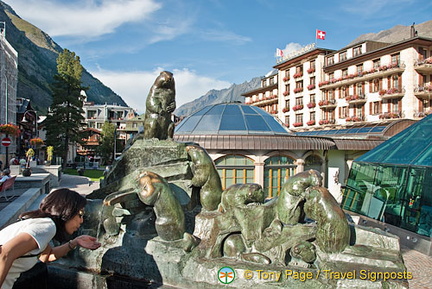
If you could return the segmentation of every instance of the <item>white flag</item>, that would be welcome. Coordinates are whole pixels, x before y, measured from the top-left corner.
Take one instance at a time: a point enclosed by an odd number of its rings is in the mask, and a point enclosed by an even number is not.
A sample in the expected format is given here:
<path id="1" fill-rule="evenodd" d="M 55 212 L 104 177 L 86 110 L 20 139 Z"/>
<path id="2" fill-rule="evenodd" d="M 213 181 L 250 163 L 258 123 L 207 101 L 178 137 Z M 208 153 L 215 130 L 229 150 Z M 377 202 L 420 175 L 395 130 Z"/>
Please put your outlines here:
<path id="1" fill-rule="evenodd" d="M 283 57 L 283 50 L 282 50 L 278 48 L 276 50 L 276 56 L 279 57 Z"/>

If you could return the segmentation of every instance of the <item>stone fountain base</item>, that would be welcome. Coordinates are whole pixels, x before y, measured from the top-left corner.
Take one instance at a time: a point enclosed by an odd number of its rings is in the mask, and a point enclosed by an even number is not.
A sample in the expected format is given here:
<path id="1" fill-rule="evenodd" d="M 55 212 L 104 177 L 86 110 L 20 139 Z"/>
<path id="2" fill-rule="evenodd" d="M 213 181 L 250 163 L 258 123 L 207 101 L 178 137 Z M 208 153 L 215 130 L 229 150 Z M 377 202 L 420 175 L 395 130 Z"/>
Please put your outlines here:
<path id="1" fill-rule="evenodd" d="M 93 251 L 82 249 L 75 250 L 70 255 L 49 266 L 49 279 L 54 288 L 151 288 L 161 286 L 179 288 L 224 288 L 228 287 L 243 288 L 374 288 L 407 288 L 409 275 L 401 257 L 398 238 L 381 230 L 350 224 L 354 234 L 353 244 L 340 253 L 327 253 L 317 250 L 316 267 L 312 268 L 304 263 L 287 260 L 287 264 L 261 264 L 225 257 L 207 258 L 198 245 L 189 253 L 158 237 L 153 227 L 154 217 L 153 212 L 143 210 L 143 212 L 130 218 L 127 226 L 123 225 L 118 236 L 109 236 L 100 233 L 99 239 L 103 245 L 100 249 Z M 219 272 L 223 267 L 231 267 L 235 273 L 235 278 L 229 285 L 221 282 Z M 198 230 L 209 225 L 199 213 L 195 225 Z M 96 208 L 101 205 L 100 201 L 94 200 L 89 205 L 93 207 L 86 212 L 101 212 Z M 82 233 L 99 234 L 84 228 Z M 87 221 L 93 218 L 90 214 Z"/>

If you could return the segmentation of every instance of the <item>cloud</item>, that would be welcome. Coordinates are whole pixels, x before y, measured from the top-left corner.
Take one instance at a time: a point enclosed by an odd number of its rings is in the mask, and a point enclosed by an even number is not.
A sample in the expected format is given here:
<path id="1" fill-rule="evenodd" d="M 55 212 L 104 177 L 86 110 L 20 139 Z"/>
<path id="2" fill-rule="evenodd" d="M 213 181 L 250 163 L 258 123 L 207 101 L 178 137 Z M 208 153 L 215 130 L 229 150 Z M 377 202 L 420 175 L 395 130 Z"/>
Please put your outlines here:
<path id="1" fill-rule="evenodd" d="M 151 86 L 161 71 L 166 70 L 162 68 L 158 68 L 152 71 L 131 71 L 127 72 L 115 71 L 111 71 L 100 69 L 97 71 L 91 71 L 91 74 L 122 97 L 125 102 L 131 107 L 135 109 L 140 113 L 145 112 L 145 102 Z M 231 83 L 199 75 L 194 71 L 186 69 L 176 69 L 172 70 L 175 79 L 176 87 L 176 101 L 177 107 L 194 100 L 205 94 L 212 89 L 221 89 L 230 87 Z"/>
<path id="2" fill-rule="evenodd" d="M 52 37 L 60 36 L 79 37 L 90 38 L 112 33 L 120 26 L 127 23 L 138 22 L 147 19 L 158 10 L 162 8 L 162 5 L 153 0 L 80 0 L 68 2 L 63 2 L 59 0 L 15 0 L 10 4 L 20 17 L 37 26 Z"/>
<path id="3" fill-rule="evenodd" d="M 248 37 L 239 35 L 234 33 L 230 31 L 218 30 L 208 30 L 200 32 L 201 36 L 204 40 L 211 41 L 224 42 L 228 42 L 232 44 L 241 45 L 242 45 L 253 40 L 252 39 Z"/>

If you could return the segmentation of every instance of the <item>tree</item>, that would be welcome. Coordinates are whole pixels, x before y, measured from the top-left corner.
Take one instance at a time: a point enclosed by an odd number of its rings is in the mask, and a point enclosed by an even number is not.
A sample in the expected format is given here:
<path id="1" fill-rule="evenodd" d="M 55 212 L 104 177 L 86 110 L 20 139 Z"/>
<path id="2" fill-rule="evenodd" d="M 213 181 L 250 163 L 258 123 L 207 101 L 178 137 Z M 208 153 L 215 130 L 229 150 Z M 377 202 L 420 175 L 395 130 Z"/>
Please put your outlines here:
<path id="1" fill-rule="evenodd" d="M 73 52 L 65 49 L 59 55 L 57 59 L 57 73 L 54 77 L 53 85 L 51 85 L 53 101 L 46 119 L 47 141 L 47 145 L 53 146 L 55 154 L 62 158 L 62 167 L 64 168 L 66 163 L 70 145 L 77 143 L 82 143 L 82 129 L 84 125 L 83 106 L 84 97 L 80 92 L 88 89 L 82 86 L 81 77 L 83 68 L 80 63 L 80 58 Z"/>
<path id="2" fill-rule="evenodd" d="M 102 126 L 100 142 L 98 149 L 98 154 L 101 156 L 102 160 L 102 164 L 108 164 L 112 162 L 114 153 L 114 145 L 116 129 L 116 125 L 106 121 Z"/>

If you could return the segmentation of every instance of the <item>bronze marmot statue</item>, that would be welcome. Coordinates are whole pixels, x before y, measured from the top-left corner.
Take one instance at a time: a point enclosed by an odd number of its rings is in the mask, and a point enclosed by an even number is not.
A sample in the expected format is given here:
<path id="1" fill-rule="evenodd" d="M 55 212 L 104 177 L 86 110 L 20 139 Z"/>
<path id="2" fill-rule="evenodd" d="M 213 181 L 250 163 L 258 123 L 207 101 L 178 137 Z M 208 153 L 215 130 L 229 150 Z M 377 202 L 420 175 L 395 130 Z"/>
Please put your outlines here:
<path id="1" fill-rule="evenodd" d="M 171 118 L 172 112 L 176 109 L 175 96 L 175 84 L 173 74 L 167 71 L 163 71 L 157 78 L 151 88 L 146 101 L 146 107 L 144 123 L 144 139 L 158 138 L 159 140 L 172 139 L 174 131 L 174 124 Z"/>

